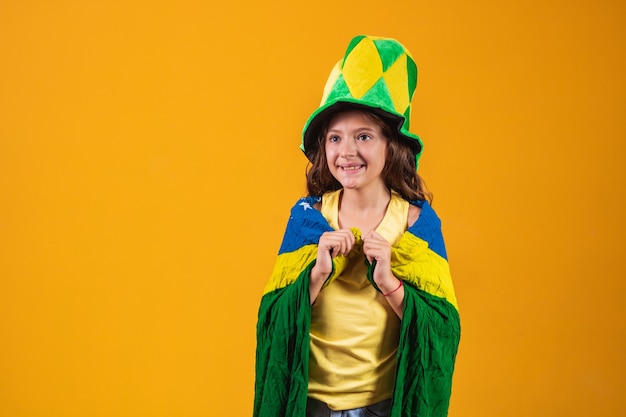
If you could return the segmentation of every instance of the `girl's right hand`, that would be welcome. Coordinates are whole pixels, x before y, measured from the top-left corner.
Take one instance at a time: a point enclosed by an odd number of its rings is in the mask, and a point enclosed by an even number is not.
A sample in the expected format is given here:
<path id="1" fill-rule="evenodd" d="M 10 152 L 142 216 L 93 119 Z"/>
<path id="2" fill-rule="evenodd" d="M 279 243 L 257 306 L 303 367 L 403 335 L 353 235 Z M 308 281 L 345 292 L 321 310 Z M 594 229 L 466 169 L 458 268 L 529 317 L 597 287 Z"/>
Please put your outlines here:
<path id="1" fill-rule="evenodd" d="M 326 232 L 321 235 L 318 245 L 317 255 L 317 259 L 315 264 L 311 270 L 310 276 L 311 302 L 313 302 L 322 286 L 332 271 L 332 259 L 340 255 L 347 256 L 354 246 L 356 240 L 353 232 L 349 229 L 341 229 L 336 231 Z"/>

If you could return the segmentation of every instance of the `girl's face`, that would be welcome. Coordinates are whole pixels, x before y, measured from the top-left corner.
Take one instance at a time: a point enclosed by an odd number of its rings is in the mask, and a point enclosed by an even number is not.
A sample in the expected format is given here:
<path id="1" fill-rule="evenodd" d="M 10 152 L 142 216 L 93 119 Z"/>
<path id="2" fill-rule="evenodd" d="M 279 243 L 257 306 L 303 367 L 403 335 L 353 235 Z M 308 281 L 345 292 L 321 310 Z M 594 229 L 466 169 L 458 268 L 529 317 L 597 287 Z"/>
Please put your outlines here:
<path id="1" fill-rule="evenodd" d="M 363 189 L 373 186 L 385 186 L 381 174 L 385 164 L 388 139 L 382 132 L 380 127 L 367 112 L 356 110 L 351 110 L 334 115 L 329 123 L 328 129 L 324 139 L 325 154 L 330 172 L 345 189 Z"/>

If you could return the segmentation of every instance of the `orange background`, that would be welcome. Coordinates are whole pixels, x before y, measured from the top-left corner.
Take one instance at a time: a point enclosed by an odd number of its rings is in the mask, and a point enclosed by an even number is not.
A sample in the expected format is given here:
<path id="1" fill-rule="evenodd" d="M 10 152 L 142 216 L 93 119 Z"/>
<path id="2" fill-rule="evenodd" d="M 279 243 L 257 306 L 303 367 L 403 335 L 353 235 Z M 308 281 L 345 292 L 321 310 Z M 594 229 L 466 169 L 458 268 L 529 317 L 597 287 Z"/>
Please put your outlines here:
<path id="1" fill-rule="evenodd" d="M 252 408 L 256 310 L 279 245 L 290 206 L 304 191 L 305 160 L 298 148 L 302 125 L 318 103 L 326 77 L 352 36 L 363 33 L 397 38 L 410 49 L 420 69 L 411 127 L 426 142 L 420 172 L 435 195 L 434 205 L 442 219 L 462 316 L 463 331 L 453 389 L 450 416 L 617 416 L 626 410 L 625 242 L 626 60 L 626 5 L 619 1 L 397 1 L 392 4 L 358 1 L 272 2 L 131 1 L 4 1 L 0 2 L 0 416 L 249 416 Z"/>

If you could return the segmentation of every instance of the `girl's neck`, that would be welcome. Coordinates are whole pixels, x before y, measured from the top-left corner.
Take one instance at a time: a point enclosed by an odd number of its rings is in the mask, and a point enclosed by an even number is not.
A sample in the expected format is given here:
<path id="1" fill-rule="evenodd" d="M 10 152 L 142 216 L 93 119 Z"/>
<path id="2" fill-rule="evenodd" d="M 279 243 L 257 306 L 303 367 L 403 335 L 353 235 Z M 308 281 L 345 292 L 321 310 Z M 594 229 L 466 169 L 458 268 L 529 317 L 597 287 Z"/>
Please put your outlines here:
<path id="1" fill-rule="evenodd" d="M 355 227 L 359 229 L 364 236 L 371 230 L 375 230 L 384 217 L 391 197 L 390 191 L 385 186 L 375 192 L 369 192 L 365 193 L 360 190 L 343 189 L 339 205 L 338 219 L 340 228 L 348 228 Z"/>
<path id="2" fill-rule="evenodd" d="M 343 189 L 340 202 L 341 207 L 350 211 L 354 210 L 359 211 L 367 211 L 372 210 L 377 211 L 381 209 L 386 209 L 391 196 L 390 190 L 385 187 L 381 187 L 375 190 L 363 190 Z"/>

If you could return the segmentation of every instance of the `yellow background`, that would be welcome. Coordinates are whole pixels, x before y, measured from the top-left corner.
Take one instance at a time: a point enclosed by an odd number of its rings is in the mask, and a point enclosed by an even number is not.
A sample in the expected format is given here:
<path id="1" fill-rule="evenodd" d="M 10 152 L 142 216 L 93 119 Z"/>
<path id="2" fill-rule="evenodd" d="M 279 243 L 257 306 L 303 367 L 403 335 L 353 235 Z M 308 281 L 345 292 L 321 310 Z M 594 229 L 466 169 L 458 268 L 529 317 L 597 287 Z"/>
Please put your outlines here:
<path id="1" fill-rule="evenodd" d="M 327 75 L 352 36 L 363 33 L 398 38 L 413 54 L 420 70 L 411 127 L 426 142 L 420 172 L 435 195 L 434 205 L 442 219 L 462 317 L 463 335 L 458 355 L 450 416 L 615 416 L 625 414 L 626 360 L 625 159 L 626 143 L 626 4 L 620 1 L 369 1 L 272 2 L 3 0 L 0 7 L 0 416 L 250 416 L 252 407 L 256 309 L 280 242 L 290 206 L 304 191 L 305 160 L 298 148 L 302 125 L 318 104 Z"/>

